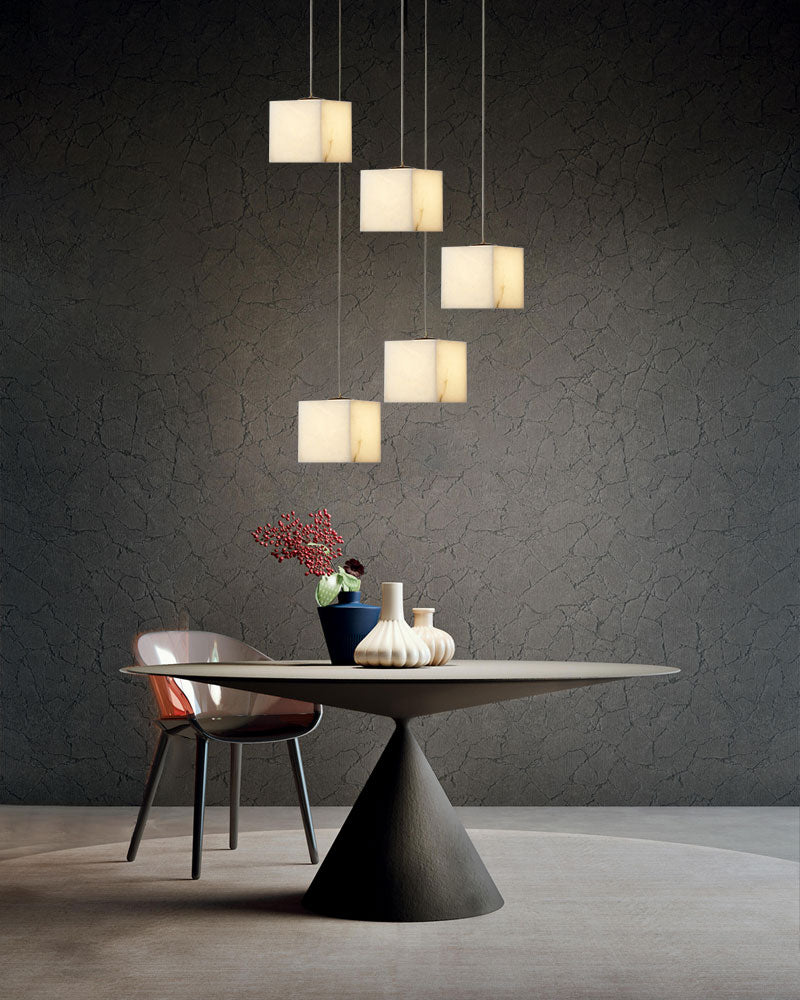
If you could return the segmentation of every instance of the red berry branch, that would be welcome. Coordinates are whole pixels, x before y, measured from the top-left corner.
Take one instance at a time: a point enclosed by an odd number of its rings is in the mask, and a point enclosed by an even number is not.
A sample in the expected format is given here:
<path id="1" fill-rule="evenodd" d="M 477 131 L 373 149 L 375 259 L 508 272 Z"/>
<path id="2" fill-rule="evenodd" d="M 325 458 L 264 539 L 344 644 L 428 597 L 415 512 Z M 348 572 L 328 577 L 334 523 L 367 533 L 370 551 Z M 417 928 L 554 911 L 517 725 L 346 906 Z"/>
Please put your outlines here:
<path id="1" fill-rule="evenodd" d="M 331 518 L 326 508 L 310 514 L 311 521 L 304 524 L 296 516 L 294 511 L 282 515 L 277 525 L 267 524 L 250 533 L 260 545 L 272 549 L 272 554 L 280 563 L 287 559 L 297 559 L 306 569 L 305 575 L 326 576 L 334 573 L 333 560 L 341 556 L 344 539 L 331 526 Z"/>

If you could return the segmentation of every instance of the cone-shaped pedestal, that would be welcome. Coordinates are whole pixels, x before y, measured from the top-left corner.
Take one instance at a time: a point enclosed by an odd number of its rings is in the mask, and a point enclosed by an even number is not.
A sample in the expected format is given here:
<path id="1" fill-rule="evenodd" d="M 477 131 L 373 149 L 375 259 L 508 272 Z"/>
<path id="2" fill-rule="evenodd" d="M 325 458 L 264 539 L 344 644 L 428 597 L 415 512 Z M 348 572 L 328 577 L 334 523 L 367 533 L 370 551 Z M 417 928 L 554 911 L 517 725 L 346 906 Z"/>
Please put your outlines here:
<path id="1" fill-rule="evenodd" d="M 492 912 L 503 906 L 503 900 L 405 720 L 399 720 L 396 729 L 302 901 L 309 910 L 329 916 L 372 921 L 430 921 L 463 918 Z"/>

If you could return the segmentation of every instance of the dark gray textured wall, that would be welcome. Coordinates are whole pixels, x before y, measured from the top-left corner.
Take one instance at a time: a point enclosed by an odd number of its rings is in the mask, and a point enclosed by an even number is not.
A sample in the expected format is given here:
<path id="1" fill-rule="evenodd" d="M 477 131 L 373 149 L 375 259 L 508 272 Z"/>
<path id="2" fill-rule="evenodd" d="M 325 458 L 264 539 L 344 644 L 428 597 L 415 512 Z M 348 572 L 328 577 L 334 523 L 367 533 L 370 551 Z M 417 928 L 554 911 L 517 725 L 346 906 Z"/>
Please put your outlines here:
<path id="1" fill-rule="evenodd" d="M 794 575 L 797 411 L 790 387 L 796 364 L 796 25 L 791 5 L 772 2 L 497 2 L 490 4 L 487 239 L 526 246 L 525 312 L 444 314 L 437 309 L 439 237 L 433 237 L 431 332 L 469 342 L 470 398 L 467 407 L 384 407 L 384 460 L 379 466 L 303 467 L 295 462 L 296 399 L 332 395 L 335 327 L 335 168 L 267 165 L 267 101 L 305 93 L 305 10 L 297 3 L 81 3 L 21 4 L 12 14 L 3 59 L 2 134 L 4 615 L 2 632 L 3 798 L 10 802 L 136 802 L 153 734 L 145 685 L 117 675 L 136 629 L 180 622 L 232 633 L 278 657 L 324 653 L 310 586 L 297 569 L 266 559 L 248 530 L 284 509 L 330 508 L 352 554 L 368 563 L 367 594 L 375 598 L 380 579 L 405 580 L 408 601 L 434 604 L 463 656 L 632 660 L 680 666 L 680 679 L 613 686 L 433 718 L 418 726 L 432 761 L 456 803 L 757 804 L 796 802 Z M 345 90 L 355 107 L 355 163 L 345 171 L 345 392 L 380 398 L 383 340 L 419 329 L 421 245 L 416 235 L 361 235 L 357 223 L 357 168 L 393 165 L 397 158 L 398 75 L 395 4 L 345 2 Z M 431 164 L 446 171 L 446 243 L 475 241 L 478 231 L 478 4 L 431 3 Z M 351 802 L 389 727 L 382 721 L 334 710 L 306 744 L 308 778 L 316 802 Z M 243 792 L 250 803 L 292 802 L 289 768 L 281 750 L 251 750 Z M 411 0 L 407 162 L 421 162 L 420 4 Z M 335 7 L 319 4 L 317 92 L 334 95 Z M 167 783 L 165 801 L 188 800 L 185 766 Z M 222 793 L 224 756 L 215 756 L 214 797 Z"/>

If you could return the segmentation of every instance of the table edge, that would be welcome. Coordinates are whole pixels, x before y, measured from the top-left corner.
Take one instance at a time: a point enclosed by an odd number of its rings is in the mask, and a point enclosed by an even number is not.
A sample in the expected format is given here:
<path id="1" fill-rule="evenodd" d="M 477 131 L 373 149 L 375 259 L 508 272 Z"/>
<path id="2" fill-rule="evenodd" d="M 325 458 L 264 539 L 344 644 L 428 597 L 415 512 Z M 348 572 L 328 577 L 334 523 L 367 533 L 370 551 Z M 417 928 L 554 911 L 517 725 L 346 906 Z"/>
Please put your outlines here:
<path id="1" fill-rule="evenodd" d="M 316 684 L 350 684 L 358 681 L 361 670 L 381 670 L 381 676 L 360 677 L 364 683 L 405 683 L 436 682 L 437 676 L 429 674 L 419 675 L 419 669 L 438 669 L 430 668 L 364 667 L 359 670 L 353 664 L 354 674 L 350 676 L 311 677 L 305 676 L 251 678 L 255 680 Z M 550 676 L 534 677 L 503 676 L 500 672 L 497 676 L 455 677 L 443 676 L 438 679 L 440 683 L 479 683 L 495 684 L 502 681 L 515 682 L 525 681 L 533 683 L 559 680 L 562 675 L 564 680 L 620 680 L 653 677 L 674 676 L 682 672 L 680 668 L 647 664 L 629 664 L 633 666 L 652 668 L 645 673 L 588 674 L 572 676 L 554 674 Z M 150 666 L 136 665 L 119 668 L 120 673 L 130 676 L 173 676 L 193 679 L 187 675 L 192 672 L 199 681 L 206 680 L 195 671 L 186 671 L 189 667 L 246 667 L 261 666 L 261 663 L 233 662 L 213 663 L 185 663 L 164 665 L 154 671 Z M 278 666 L 289 663 L 293 666 L 326 666 L 324 662 L 276 661 L 267 661 L 271 665 Z M 501 661 L 463 661 L 459 662 L 504 663 L 530 663 L 546 661 Z M 577 661 L 557 661 L 567 663 L 574 662 L 576 666 L 602 666 L 606 664 Z M 234 679 L 247 679 L 240 677 Z"/>

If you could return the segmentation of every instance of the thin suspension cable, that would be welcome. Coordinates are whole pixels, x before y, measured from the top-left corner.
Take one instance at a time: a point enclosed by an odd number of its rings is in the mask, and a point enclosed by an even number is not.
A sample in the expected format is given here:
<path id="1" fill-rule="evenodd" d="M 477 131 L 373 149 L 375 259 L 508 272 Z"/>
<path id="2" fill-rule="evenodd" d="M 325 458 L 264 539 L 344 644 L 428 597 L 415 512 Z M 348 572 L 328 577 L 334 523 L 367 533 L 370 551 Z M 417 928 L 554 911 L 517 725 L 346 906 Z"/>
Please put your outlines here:
<path id="1" fill-rule="evenodd" d="M 341 374 L 341 349 L 342 285 L 342 165 L 339 161 L 338 168 L 338 194 L 337 215 L 338 219 L 337 238 L 337 373 L 338 398 L 342 399 Z M 338 99 L 341 100 L 342 92 L 342 0 L 338 1 Z"/>
<path id="2" fill-rule="evenodd" d="M 400 0 L 400 166 L 404 166 L 404 0 Z"/>
<path id="3" fill-rule="evenodd" d="M 423 235 L 423 317 L 424 337 L 428 338 L 427 319 L 427 231 Z"/>
<path id="4" fill-rule="evenodd" d="M 427 169 L 428 163 L 428 0 L 424 0 L 424 168 Z"/>
<path id="5" fill-rule="evenodd" d="M 481 0 L 481 128 L 481 243 L 485 244 L 485 0 Z"/>
<path id="6" fill-rule="evenodd" d="M 339 162 L 338 167 L 338 223 L 337 256 L 338 275 L 337 280 L 337 374 L 338 398 L 342 397 L 341 386 L 341 331 L 342 309 L 342 193 L 342 166 Z"/>
<path id="7" fill-rule="evenodd" d="M 424 0 L 424 121 L 424 149 L 423 164 L 425 170 L 428 166 L 428 0 Z M 427 232 L 423 233 L 423 319 L 424 337 L 428 338 L 427 318 Z"/>
<path id="8" fill-rule="evenodd" d="M 313 0 L 309 0 L 309 96 L 313 98 Z"/>

